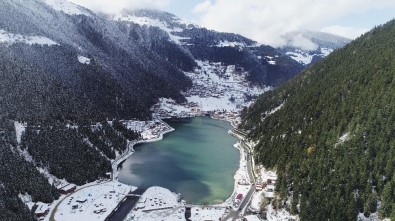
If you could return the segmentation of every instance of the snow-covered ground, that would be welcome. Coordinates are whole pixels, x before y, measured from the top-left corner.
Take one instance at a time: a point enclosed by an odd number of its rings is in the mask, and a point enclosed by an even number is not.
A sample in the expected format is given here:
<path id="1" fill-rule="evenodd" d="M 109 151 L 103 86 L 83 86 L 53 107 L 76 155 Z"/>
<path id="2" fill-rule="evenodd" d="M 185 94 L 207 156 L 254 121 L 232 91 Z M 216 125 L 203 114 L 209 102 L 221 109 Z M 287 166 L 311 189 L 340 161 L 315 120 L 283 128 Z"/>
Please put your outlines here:
<path id="1" fill-rule="evenodd" d="M 185 39 L 189 39 L 190 38 L 181 37 L 176 35 L 175 33 L 184 31 L 180 28 L 172 28 L 164 21 L 147 17 L 142 17 L 129 15 L 125 16 L 121 15 L 114 16 L 114 20 L 121 21 L 125 21 L 132 22 L 141 26 L 154 27 L 155 27 L 159 28 L 167 33 L 172 41 L 178 44 L 181 44 L 181 40 Z"/>
<path id="2" fill-rule="evenodd" d="M 304 65 L 307 65 L 311 63 L 314 56 L 326 57 L 327 56 L 334 51 L 332 50 L 334 49 L 326 48 L 320 48 L 320 50 L 314 54 L 309 51 L 297 50 L 296 50 L 293 52 L 286 52 L 286 54 L 296 61 Z"/>
<path id="3" fill-rule="evenodd" d="M 268 221 L 276 221 L 293 220 L 298 221 L 299 219 L 299 217 L 298 216 L 294 216 L 292 215 L 284 209 L 278 210 L 274 210 L 274 209 L 270 203 L 269 206 L 267 208 L 267 217 L 266 217 Z"/>
<path id="4" fill-rule="evenodd" d="M 74 15 L 83 15 L 90 16 L 90 12 L 80 6 L 70 2 L 66 0 L 44 0 L 44 2 L 55 10 L 64 12 L 65 14 Z"/>
<path id="5" fill-rule="evenodd" d="M 226 40 L 225 41 L 221 41 L 215 46 L 218 47 L 238 47 L 242 48 L 247 46 L 244 43 L 240 42 L 230 42 Z"/>
<path id="6" fill-rule="evenodd" d="M 25 124 L 23 124 L 17 121 L 14 122 L 14 123 L 16 134 L 17 143 L 20 144 L 21 142 L 21 137 L 25 130 L 27 125 Z"/>
<path id="7" fill-rule="evenodd" d="M 252 104 L 254 100 L 254 98 L 271 89 L 271 87 L 265 87 L 263 88 L 250 85 L 246 79 L 247 72 L 238 69 L 233 65 L 222 65 L 224 64 L 197 60 L 198 68 L 196 68 L 194 72 L 186 72 L 185 74 L 193 80 L 193 87 L 184 94 L 188 102 L 184 104 L 176 104 L 173 100 L 163 98 L 154 112 L 158 113 L 162 117 L 169 117 L 189 114 L 196 115 L 201 112 L 226 111 L 230 112 L 231 111 L 237 112 Z"/>
<path id="8" fill-rule="evenodd" d="M 128 193 L 136 188 L 114 181 L 109 181 L 111 182 L 99 183 L 96 185 L 86 187 L 82 187 L 74 193 L 66 197 L 59 205 L 56 212 L 55 216 L 55 220 L 60 221 L 78 221 L 82 220 L 87 221 L 94 221 L 103 220 L 117 207 L 119 203 L 123 201 L 125 197 Z"/>
<path id="9" fill-rule="evenodd" d="M 206 206 L 198 206 L 196 207 L 192 207 L 191 210 L 191 218 L 189 218 L 193 221 L 212 220 L 220 220 L 227 214 L 228 210 L 228 209 L 224 207 Z"/>
<path id="10" fill-rule="evenodd" d="M 178 194 L 174 193 L 167 189 L 160 187 L 152 187 L 147 189 L 143 195 L 142 195 L 132 211 L 129 213 L 125 221 L 139 221 L 137 220 L 145 221 L 149 221 L 164 220 L 168 221 L 181 220 L 185 220 L 185 201 L 181 200 L 180 196 Z"/>
<path id="11" fill-rule="evenodd" d="M 250 215 L 243 217 L 248 221 L 260 221 L 261 219 L 256 215 Z"/>
<path id="12" fill-rule="evenodd" d="M 59 44 L 48 38 L 40 36 L 27 36 L 18 34 L 14 34 L 1 29 L 0 30 L 0 43 L 8 44 L 23 43 L 29 45 L 35 45 L 33 44 L 42 45 L 46 45 L 50 46 Z"/>
<path id="13" fill-rule="evenodd" d="M 313 58 L 313 56 L 308 53 L 301 50 L 297 50 L 296 52 L 287 52 L 286 54 L 296 61 L 304 65 L 307 65 L 311 63 Z"/>
<path id="14" fill-rule="evenodd" d="M 89 65 L 91 61 L 92 60 L 88 58 L 81 55 L 80 54 L 77 58 L 80 63 L 84 64 L 88 64 Z"/>
<path id="15" fill-rule="evenodd" d="M 259 191 L 255 192 L 252 198 L 251 202 L 250 207 L 249 206 L 250 211 L 255 212 L 260 212 L 261 206 L 262 201 L 264 196 L 264 192 L 262 191 Z"/>

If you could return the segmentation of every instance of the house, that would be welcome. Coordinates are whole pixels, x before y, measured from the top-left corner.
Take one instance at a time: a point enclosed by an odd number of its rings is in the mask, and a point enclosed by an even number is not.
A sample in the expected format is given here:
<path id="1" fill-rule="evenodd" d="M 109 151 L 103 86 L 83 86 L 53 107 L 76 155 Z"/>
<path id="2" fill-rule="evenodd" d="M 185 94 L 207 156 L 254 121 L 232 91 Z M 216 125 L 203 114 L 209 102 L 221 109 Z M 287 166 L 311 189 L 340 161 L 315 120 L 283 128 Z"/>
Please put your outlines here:
<path id="1" fill-rule="evenodd" d="M 35 215 L 37 218 L 44 217 L 48 214 L 49 210 L 49 209 L 48 205 L 43 203 L 39 203 L 35 211 Z"/>
<path id="2" fill-rule="evenodd" d="M 76 189 L 76 185 L 72 184 L 68 184 L 58 189 L 58 191 L 62 194 L 68 194 L 74 192 Z"/>

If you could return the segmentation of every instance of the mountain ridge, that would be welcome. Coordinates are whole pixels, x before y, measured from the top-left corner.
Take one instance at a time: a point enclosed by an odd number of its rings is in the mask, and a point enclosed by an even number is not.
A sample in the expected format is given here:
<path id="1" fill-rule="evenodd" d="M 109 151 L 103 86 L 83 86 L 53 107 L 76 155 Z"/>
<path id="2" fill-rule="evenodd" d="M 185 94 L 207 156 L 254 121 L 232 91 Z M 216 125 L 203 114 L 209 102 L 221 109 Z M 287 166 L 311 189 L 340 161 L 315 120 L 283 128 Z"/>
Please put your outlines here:
<path id="1" fill-rule="evenodd" d="M 394 20 L 377 27 L 353 41 L 342 49 L 336 50 L 325 59 L 310 67 L 300 75 L 273 91 L 264 94 L 244 115 L 243 128 L 249 130 L 251 138 L 259 143 L 256 147 L 256 160 L 268 168 L 276 168 L 279 175 L 277 190 L 279 195 L 275 202 L 277 207 L 291 198 L 291 203 L 283 206 L 294 214 L 298 214 L 302 220 L 320 220 L 324 219 L 339 220 L 352 220 L 365 217 L 394 217 L 394 208 L 395 204 L 393 166 L 395 149 L 392 137 L 394 133 L 391 123 L 394 119 L 394 60 L 393 48 L 394 48 L 395 21 Z M 270 110 L 277 110 L 273 114 Z"/>
<path id="2" fill-rule="evenodd" d="M 329 33 L 313 31 L 308 31 L 296 31 L 287 33 L 283 36 L 286 42 L 286 45 L 279 48 L 279 50 L 288 55 L 292 58 L 305 66 L 309 66 L 319 61 L 327 56 L 335 50 L 343 47 L 351 41 L 350 39 Z"/>

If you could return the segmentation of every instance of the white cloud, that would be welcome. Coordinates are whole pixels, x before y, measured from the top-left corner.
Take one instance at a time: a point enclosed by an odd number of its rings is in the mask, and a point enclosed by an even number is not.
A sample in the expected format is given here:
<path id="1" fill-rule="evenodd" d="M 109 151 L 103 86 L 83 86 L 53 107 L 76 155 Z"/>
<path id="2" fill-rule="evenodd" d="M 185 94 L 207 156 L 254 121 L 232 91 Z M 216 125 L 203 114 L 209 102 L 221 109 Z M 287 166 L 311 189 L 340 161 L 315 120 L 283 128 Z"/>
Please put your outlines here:
<path id="1" fill-rule="evenodd" d="M 220 31 L 240 33 L 261 43 L 269 44 L 275 46 L 282 46 L 286 43 L 281 36 L 287 32 L 301 30 L 320 30 L 326 27 L 328 32 L 346 35 L 345 37 L 355 36 L 359 34 L 351 35 L 354 31 L 352 29 L 340 31 L 340 28 L 328 27 L 343 18 L 354 14 L 363 13 L 373 9 L 382 9 L 386 7 L 395 7 L 395 1 L 391 0 L 381 0 L 379 1 L 371 0 L 303 0 L 212 0 L 212 1 L 206 0 L 202 3 L 197 5 L 194 11 L 200 14 L 200 24 L 208 28 Z M 302 45 L 306 46 L 308 42 L 304 41 Z M 356 34 L 358 30 L 354 30 Z"/>
<path id="2" fill-rule="evenodd" d="M 67 0 L 74 3 L 88 8 L 94 11 L 98 12 L 113 13 L 117 13 L 119 12 L 123 9 L 139 9 L 143 8 L 158 9 L 164 9 L 170 4 L 171 0 Z"/>
<path id="3" fill-rule="evenodd" d="M 331 26 L 321 29 L 321 31 L 329 33 L 346 37 L 352 39 L 354 39 L 358 37 L 369 30 L 369 28 L 364 28 L 350 27 L 335 25 L 336 26 Z"/>
<path id="4" fill-rule="evenodd" d="M 194 13 L 203 13 L 207 11 L 211 6 L 212 8 L 212 5 L 211 0 L 205 0 L 205 1 L 196 5 L 193 10 Z"/>
<path id="5" fill-rule="evenodd" d="M 299 35 L 294 36 L 291 41 L 290 43 L 291 45 L 292 46 L 296 48 L 300 48 L 304 50 L 315 51 L 318 47 L 319 46 L 310 40 L 306 38 L 301 34 L 297 34 Z"/>

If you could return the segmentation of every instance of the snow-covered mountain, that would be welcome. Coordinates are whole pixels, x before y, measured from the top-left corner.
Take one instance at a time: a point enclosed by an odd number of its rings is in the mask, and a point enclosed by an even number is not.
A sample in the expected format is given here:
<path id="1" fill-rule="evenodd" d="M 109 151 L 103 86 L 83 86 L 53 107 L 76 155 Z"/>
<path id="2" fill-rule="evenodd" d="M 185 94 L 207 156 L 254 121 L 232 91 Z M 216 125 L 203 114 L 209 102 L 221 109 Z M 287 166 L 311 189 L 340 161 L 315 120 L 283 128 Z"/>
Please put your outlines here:
<path id="1" fill-rule="evenodd" d="M 222 62 L 227 65 L 236 65 L 236 67 L 245 69 L 249 73 L 247 78 L 251 83 L 263 86 L 276 86 L 284 82 L 298 73 L 303 69 L 303 66 L 292 60 L 285 54 L 272 47 L 265 45 L 261 45 L 252 40 L 237 34 L 229 33 L 222 33 L 200 27 L 198 25 L 183 21 L 169 13 L 153 10 L 136 10 L 134 11 L 125 11 L 121 14 L 116 16 L 112 16 L 111 19 L 131 27 L 130 34 L 132 37 L 153 50 L 172 59 L 172 63 L 181 64 L 175 58 L 174 54 L 168 54 L 166 48 L 178 48 L 182 51 L 192 56 L 193 60 L 206 60 L 212 62 Z M 167 38 L 167 42 L 162 40 Z M 159 35 L 161 39 L 157 39 Z"/>
<path id="2" fill-rule="evenodd" d="M 313 64 L 318 61 L 325 57 L 335 50 L 344 46 L 350 42 L 350 39 L 335 35 L 323 32 L 303 31 L 298 32 L 292 32 L 288 33 L 283 36 L 286 41 L 286 45 L 278 50 L 288 55 L 293 59 L 306 66 Z"/>

